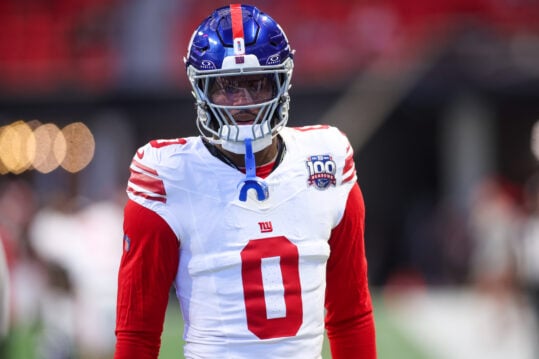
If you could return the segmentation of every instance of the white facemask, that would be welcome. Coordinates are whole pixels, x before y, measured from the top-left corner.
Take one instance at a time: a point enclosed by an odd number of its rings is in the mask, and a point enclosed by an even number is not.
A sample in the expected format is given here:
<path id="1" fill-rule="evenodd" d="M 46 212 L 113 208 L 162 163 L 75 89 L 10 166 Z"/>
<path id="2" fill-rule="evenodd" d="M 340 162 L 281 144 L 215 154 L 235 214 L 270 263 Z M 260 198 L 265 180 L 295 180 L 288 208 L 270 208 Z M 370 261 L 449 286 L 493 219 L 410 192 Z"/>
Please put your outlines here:
<path id="1" fill-rule="evenodd" d="M 225 150 L 238 154 L 245 154 L 245 149 L 244 140 L 247 138 L 256 138 L 252 143 L 253 152 L 255 153 L 269 146 L 272 142 L 271 129 L 268 122 L 262 124 L 250 125 L 226 125 L 222 126 L 222 137 L 235 139 L 235 141 L 230 141 L 222 140 L 220 143 Z"/>

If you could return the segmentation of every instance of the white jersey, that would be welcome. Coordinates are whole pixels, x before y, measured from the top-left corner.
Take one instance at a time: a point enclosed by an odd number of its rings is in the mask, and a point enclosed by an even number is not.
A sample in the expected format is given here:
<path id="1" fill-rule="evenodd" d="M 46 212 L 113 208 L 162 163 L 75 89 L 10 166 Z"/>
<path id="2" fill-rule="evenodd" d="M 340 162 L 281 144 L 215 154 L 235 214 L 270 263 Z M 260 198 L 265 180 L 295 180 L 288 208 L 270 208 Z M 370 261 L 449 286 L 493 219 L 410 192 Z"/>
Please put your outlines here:
<path id="1" fill-rule="evenodd" d="M 257 358 L 320 359 L 324 330 L 324 307 L 326 262 L 330 254 L 328 240 L 332 230 L 342 218 L 349 192 L 356 180 L 352 150 L 345 136 L 336 128 L 325 126 L 312 126 L 299 128 L 285 128 L 280 132 L 286 147 L 286 153 L 281 163 L 265 180 L 269 190 L 269 198 L 259 202 L 254 191 L 250 190 L 246 201 L 239 200 L 240 187 L 245 175 L 212 155 L 199 137 L 151 142 L 138 150 L 131 167 L 132 172 L 141 174 L 138 181 L 133 175 L 128 188 L 130 198 L 160 215 L 175 233 L 180 243 L 180 259 L 175 285 L 185 323 L 185 358 Z M 143 182 L 153 182 L 150 187 Z"/>

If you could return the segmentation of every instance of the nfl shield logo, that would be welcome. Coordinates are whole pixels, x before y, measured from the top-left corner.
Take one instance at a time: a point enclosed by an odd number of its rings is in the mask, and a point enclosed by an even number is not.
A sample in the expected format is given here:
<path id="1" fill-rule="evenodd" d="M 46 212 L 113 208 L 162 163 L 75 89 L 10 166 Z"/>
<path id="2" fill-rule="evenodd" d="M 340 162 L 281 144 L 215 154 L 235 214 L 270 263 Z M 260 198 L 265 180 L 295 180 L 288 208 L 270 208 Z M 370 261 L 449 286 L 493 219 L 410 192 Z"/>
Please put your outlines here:
<path id="1" fill-rule="evenodd" d="M 309 186 L 313 186 L 320 190 L 324 190 L 332 186 L 336 186 L 336 180 L 335 176 L 336 170 L 336 165 L 333 160 L 331 155 L 314 155 L 307 158 L 306 165 L 309 171 L 308 184 Z"/>

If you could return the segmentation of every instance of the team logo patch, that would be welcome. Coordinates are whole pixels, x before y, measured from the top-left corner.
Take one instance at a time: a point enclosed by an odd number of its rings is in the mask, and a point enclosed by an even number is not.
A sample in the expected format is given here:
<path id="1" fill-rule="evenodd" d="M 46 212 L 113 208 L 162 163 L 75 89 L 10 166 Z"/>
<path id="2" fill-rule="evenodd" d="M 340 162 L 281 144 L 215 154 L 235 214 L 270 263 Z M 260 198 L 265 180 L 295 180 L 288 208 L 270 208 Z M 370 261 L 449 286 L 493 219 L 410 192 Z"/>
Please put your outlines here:
<path id="1" fill-rule="evenodd" d="M 273 231 L 272 222 L 270 221 L 266 221 L 264 222 L 258 222 L 258 223 L 260 227 L 260 231 L 261 233 L 265 233 L 272 232 Z"/>
<path id="2" fill-rule="evenodd" d="M 331 155 L 314 155 L 307 158 L 306 165 L 309 171 L 308 184 L 309 186 L 313 186 L 320 190 L 324 190 L 331 186 L 336 186 L 336 179 L 335 175 L 336 171 L 336 165 Z"/>

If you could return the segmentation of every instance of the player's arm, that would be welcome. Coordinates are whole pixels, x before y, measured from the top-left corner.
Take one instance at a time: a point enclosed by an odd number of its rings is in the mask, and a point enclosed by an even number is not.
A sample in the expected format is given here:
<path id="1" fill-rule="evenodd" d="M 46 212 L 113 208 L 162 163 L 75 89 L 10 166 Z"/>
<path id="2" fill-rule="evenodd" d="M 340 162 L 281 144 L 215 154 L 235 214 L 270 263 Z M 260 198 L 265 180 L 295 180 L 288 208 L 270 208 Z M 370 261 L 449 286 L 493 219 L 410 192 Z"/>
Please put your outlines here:
<path id="1" fill-rule="evenodd" d="M 118 279 L 117 316 L 116 321 L 116 344 L 115 359 L 154 359 L 158 357 L 165 314 L 168 302 L 169 292 L 177 271 L 179 258 L 178 247 L 178 241 L 174 233 L 165 221 L 154 212 L 134 202 L 129 199 L 124 212 L 124 252 L 121 260 Z"/>
<path id="2" fill-rule="evenodd" d="M 327 267 L 326 307 L 327 313 L 325 323 L 333 359 L 347 359 L 351 358 L 370 359 L 376 358 L 375 331 L 373 312 L 367 277 L 367 263 L 364 246 L 364 222 L 365 214 L 363 197 L 357 181 L 350 192 L 343 217 L 338 226 L 334 228 L 329 241 L 331 252 Z"/>

